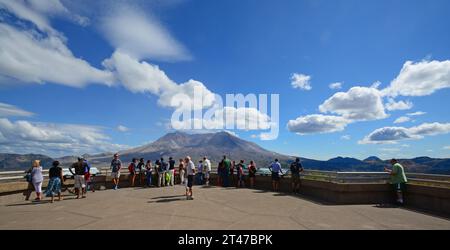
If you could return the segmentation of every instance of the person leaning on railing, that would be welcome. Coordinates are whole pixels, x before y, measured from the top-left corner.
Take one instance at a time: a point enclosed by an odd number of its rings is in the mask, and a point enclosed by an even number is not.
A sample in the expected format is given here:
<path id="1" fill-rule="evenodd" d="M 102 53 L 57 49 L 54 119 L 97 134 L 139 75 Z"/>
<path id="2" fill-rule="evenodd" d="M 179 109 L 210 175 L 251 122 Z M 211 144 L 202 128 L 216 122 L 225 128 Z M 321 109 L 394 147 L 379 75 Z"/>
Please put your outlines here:
<path id="1" fill-rule="evenodd" d="M 395 159 L 393 159 L 389 162 L 392 164 L 392 170 L 388 169 L 385 166 L 384 170 L 390 174 L 391 178 L 391 183 L 393 186 L 396 193 L 397 198 L 397 202 L 399 205 L 403 205 L 404 203 L 403 195 L 405 191 L 406 187 L 407 180 L 403 166 Z"/>
<path id="2" fill-rule="evenodd" d="M 36 197 L 35 201 L 40 201 L 41 199 L 42 187 L 43 177 L 42 172 L 42 168 L 40 165 L 40 160 L 34 160 L 32 164 L 32 167 L 29 171 L 29 180 L 28 178 L 30 184 L 31 183 L 34 188 L 36 192 Z M 28 200 L 30 196 L 32 191 L 26 193 L 26 200 Z"/>
<path id="3" fill-rule="evenodd" d="M 250 188 L 253 188 L 255 184 L 255 178 L 257 170 L 255 162 L 252 160 L 251 160 L 249 165 L 248 168 L 249 174 Z"/>
<path id="4" fill-rule="evenodd" d="M 290 168 L 291 172 L 292 188 L 292 192 L 295 193 L 299 193 L 300 189 L 300 184 L 301 186 L 300 179 L 300 173 L 304 171 L 303 167 L 300 162 L 300 158 L 297 157 L 295 161 L 296 162 L 291 163 Z"/>
<path id="5" fill-rule="evenodd" d="M 279 186 L 280 174 L 283 174 L 281 167 L 281 165 L 278 160 L 279 159 L 275 159 L 275 161 L 270 165 L 269 170 L 271 171 L 272 175 L 272 183 L 273 191 L 277 192 L 279 190 Z"/>
<path id="6" fill-rule="evenodd" d="M 112 157 L 114 157 L 110 165 L 112 181 L 114 186 L 113 189 L 116 190 L 119 188 L 120 172 L 121 167 L 122 169 L 122 162 L 120 161 L 118 153 L 117 153 Z"/>

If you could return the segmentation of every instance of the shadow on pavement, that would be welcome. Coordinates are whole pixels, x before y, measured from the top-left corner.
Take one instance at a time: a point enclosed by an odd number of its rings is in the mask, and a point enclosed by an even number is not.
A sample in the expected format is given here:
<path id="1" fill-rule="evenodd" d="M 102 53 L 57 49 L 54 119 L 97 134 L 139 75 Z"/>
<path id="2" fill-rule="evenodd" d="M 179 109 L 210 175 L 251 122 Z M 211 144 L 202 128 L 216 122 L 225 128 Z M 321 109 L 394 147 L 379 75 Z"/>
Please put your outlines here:
<path id="1" fill-rule="evenodd" d="M 30 203 L 19 203 L 5 205 L 8 207 L 21 206 L 37 205 L 40 205 L 48 203 L 50 203 L 50 200 L 45 200 L 41 201 L 26 201 Z"/>
<path id="2" fill-rule="evenodd" d="M 186 200 L 186 198 L 170 198 L 166 199 L 162 199 L 154 201 L 148 201 L 148 203 L 166 203 L 170 202 L 181 201 Z"/>
<path id="3" fill-rule="evenodd" d="M 172 196 L 165 196 L 153 197 L 152 200 L 159 199 L 176 198 L 174 197 L 185 197 L 185 195 L 174 195 Z"/>

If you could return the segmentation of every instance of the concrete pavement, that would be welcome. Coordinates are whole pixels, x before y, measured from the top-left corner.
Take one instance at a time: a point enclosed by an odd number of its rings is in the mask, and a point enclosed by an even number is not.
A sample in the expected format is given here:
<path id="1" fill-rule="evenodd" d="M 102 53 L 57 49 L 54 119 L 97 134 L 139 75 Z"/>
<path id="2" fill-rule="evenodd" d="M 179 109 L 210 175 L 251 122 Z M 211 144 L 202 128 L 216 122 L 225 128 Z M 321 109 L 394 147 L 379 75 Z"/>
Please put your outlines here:
<path id="1" fill-rule="evenodd" d="M 63 201 L 51 204 L 47 201 L 39 203 L 23 200 L 22 194 L 0 196 L 0 229 L 230 229 L 234 230 L 243 229 L 450 229 L 450 220 L 400 208 L 392 207 L 382 207 L 374 205 L 328 205 L 302 197 L 258 190 L 211 187 L 194 187 L 194 200 L 190 201 L 185 199 L 183 186 L 160 188 L 127 188 L 116 190 L 106 190 L 88 194 L 86 199 L 76 200 L 74 196 L 68 194 Z"/>

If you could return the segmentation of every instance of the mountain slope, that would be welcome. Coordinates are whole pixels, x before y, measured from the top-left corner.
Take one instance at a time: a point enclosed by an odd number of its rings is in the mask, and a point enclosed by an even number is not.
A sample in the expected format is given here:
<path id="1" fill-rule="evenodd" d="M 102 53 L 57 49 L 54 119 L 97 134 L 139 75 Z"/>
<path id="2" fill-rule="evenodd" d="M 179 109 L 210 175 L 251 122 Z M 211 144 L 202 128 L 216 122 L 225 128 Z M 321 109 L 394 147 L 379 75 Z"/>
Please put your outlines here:
<path id="1" fill-rule="evenodd" d="M 119 152 L 121 160 L 128 163 L 133 157 L 142 158 L 155 160 L 161 157 L 168 158 L 170 156 L 177 160 L 188 155 L 192 157 L 195 161 L 199 160 L 206 155 L 211 160 L 216 163 L 222 159 L 223 155 L 227 155 L 230 159 L 237 160 L 243 159 L 247 161 L 254 160 L 259 165 L 265 166 L 276 157 L 283 161 L 292 160 L 292 157 L 272 152 L 265 149 L 254 143 L 243 140 L 226 132 L 211 133 L 203 134 L 190 134 L 179 132 L 175 132 L 167 134 L 154 142 L 149 144 Z M 111 160 L 111 156 L 94 156 L 90 157 L 91 163 L 106 163 Z"/>
<path id="2" fill-rule="evenodd" d="M 26 154 L 22 155 L 20 154 L 16 154 L 0 153 L 0 171 L 4 171 L 21 170 L 30 168 L 33 160 L 41 160 L 41 164 L 44 168 L 48 168 L 52 165 L 53 159 L 47 156 L 39 154 Z"/>

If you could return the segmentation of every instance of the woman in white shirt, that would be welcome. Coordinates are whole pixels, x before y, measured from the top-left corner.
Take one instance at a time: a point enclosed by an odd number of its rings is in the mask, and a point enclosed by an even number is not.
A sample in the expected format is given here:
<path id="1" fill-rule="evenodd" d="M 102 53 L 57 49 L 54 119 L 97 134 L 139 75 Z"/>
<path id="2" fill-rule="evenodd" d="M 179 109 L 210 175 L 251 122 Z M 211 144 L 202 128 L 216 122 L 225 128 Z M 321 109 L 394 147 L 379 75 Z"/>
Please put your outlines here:
<path id="1" fill-rule="evenodd" d="M 42 172 L 42 168 L 40 165 L 40 160 L 34 160 L 32 164 L 32 168 L 31 173 L 32 183 L 35 189 L 37 198 L 34 200 L 39 201 L 41 200 L 42 187 L 43 177 Z"/>

